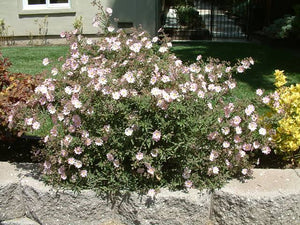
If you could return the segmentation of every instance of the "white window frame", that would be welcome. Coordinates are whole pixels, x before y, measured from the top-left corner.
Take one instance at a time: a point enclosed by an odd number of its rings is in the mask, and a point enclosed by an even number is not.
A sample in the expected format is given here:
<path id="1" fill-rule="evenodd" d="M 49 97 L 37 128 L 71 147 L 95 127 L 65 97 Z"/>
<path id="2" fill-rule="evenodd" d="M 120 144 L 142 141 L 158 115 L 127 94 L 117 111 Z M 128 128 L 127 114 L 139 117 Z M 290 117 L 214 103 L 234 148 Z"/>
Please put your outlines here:
<path id="1" fill-rule="evenodd" d="M 23 9 L 26 10 L 36 10 L 53 9 L 70 9 L 71 7 L 71 0 L 68 0 L 68 3 L 58 3 L 52 4 L 51 5 L 50 0 L 46 0 L 46 4 L 40 4 L 30 5 L 28 4 L 28 0 L 23 0 Z"/>

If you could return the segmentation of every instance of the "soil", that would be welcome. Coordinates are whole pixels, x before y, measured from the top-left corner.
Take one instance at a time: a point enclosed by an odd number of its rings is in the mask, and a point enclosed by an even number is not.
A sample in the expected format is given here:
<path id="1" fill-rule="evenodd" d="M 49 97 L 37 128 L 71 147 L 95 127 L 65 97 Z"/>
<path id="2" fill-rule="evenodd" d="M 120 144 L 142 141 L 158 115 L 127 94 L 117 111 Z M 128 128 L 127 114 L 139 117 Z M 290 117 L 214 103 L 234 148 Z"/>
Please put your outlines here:
<path id="1" fill-rule="evenodd" d="M 35 156 L 38 149 L 41 145 L 39 142 L 40 138 L 36 137 L 24 136 L 20 137 L 11 137 L 0 140 L 0 161 L 19 162 L 35 162 Z"/>

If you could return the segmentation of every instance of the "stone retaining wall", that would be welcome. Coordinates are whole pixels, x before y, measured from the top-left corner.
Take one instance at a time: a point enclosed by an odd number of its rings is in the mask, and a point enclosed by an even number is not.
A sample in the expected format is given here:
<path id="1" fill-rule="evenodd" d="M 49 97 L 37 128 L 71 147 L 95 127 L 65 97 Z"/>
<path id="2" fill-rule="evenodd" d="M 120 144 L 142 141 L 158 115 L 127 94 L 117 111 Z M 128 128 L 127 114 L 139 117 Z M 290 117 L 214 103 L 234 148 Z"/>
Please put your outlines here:
<path id="1" fill-rule="evenodd" d="M 284 170 L 268 169 L 270 170 L 254 169 L 254 178 L 244 183 L 234 180 L 230 182 L 224 187 L 211 193 L 207 191 L 198 191 L 193 189 L 186 193 L 177 191 L 173 192 L 163 189 L 153 201 L 145 196 L 140 196 L 133 192 L 130 196 L 119 197 L 114 203 L 106 198 L 96 197 L 93 191 L 83 191 L 79 196 L 70 191 L 57 191 L 39 181 L 32 164 L 11 164 L 4 162 L 0 162 L 0 220 L 3 225 L 82 225 L 98 225 L 107 224 L 107 221 L 119 221 L 119 223 L 110 223 L 108 224 L 141 225 L 181 225 L 248 224 L 277 225 L 281 224 L 300 225 L 300 170 L 288 169 Z"/>

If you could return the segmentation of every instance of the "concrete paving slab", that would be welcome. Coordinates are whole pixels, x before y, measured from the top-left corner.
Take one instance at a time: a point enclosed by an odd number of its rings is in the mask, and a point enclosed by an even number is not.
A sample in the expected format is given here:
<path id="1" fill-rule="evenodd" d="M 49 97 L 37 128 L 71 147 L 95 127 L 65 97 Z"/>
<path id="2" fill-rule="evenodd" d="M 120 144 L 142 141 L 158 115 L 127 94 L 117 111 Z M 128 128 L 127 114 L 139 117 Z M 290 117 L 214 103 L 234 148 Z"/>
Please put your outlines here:
<path id="1" fill-rule="evenodd" d="M 3 225 L 38 225 L 40 224 L 28 218 L 24 217 L 25 218 L 18 218 L 6 221 L 1 222 L 0 224 Z"/>
<path id="2" fill-rule="evenodd" d="M 221 189 L 215 192 L 212 203 L 213 213 L 212 217 L 216 224 L 225 224 L 231 225 L 250 224 L 263 225 L 267 224 L 278 225 L 288 224 L 291 225 L 300 225 L 300 179 L 295 170 L 289 169 L 282 170 L 270 169 L 255 169 L 253 175 L 254 179 L 248 180 L 244 183 L 234 180 Z"/>

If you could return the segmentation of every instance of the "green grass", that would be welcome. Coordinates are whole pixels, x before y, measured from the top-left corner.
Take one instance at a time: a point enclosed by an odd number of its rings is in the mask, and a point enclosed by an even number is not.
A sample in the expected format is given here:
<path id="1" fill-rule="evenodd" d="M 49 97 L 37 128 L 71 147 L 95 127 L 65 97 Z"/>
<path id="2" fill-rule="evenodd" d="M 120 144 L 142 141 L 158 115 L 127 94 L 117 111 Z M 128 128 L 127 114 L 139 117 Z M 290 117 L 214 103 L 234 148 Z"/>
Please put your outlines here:
<path id="1" fill-rule="evenodd" d="M 254 66 L 244 74 L 238 75 L 235 77 L 238 82 L 238 89 L 235 90 L 235 94 L 241 98 L 252 98 L 256 89 L 261 88 L 269 91 L 274 89 L 273 82 L 274 82 L 274 78 L 273 74 L 275 69 L 285 70 L 285 74 L 288 78 L 288 84 L 296 83 L 300 83 L 300 53 L 290 49 L 278 48 L 273 47 L 256 43 L 235 43 L 227 42 L 223 43 L 219 42 L 193 42 L 191 43 L 179 43 L 175 44 L 172 51 L 185 62 L 193 62 L 199 54 L 203 56 L 203 58 L 211 57 L 218 58 L 221 60 L 229 61 L 233 63 L 245 57 L 252 57 L 255 62 Z"/>
<path id="2" fill-rule="evenodd" d="M 0 50 L 3 54 L 4 57 L 8 57 L 13 64 L 9 71 L 14 72 L 21 73 L 36 74 L 40 73 L 44 70 L 52 67 L 50 65 L 45 67 L 42 63 L 42 60 L 47 57 L 52 61 L 56 61 L 61 56 L 65 56 L 68 51 L 68 46 L 35 46 L 31 47 L 4 47 L 0 48 Z"/>

